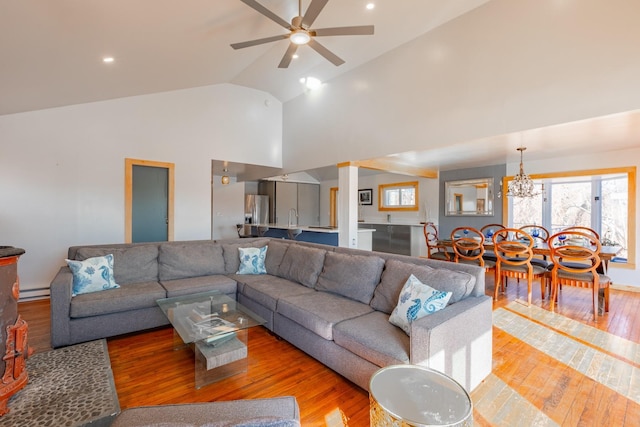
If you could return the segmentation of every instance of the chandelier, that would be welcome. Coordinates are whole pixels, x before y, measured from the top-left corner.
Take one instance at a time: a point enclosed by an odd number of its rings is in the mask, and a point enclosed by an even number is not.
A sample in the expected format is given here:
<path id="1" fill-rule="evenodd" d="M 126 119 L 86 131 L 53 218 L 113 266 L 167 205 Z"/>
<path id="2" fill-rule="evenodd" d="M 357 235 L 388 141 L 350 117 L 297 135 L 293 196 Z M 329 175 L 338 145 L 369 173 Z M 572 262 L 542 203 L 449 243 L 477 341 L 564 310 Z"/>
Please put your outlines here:
<path id="1" fill-rule="evenodd" d="M 523 153 L 526 149 L 526 147 L 520 147 L 516 149 L 519 151 L 521 156 L 519 173 L 509 182 L 508 187 L 507 196 L 526 198 L 530 198 L 538 195 L 541 192 L 537 190 L 533 181 L 528 175 L 524 173 L 523 166 Z"/>

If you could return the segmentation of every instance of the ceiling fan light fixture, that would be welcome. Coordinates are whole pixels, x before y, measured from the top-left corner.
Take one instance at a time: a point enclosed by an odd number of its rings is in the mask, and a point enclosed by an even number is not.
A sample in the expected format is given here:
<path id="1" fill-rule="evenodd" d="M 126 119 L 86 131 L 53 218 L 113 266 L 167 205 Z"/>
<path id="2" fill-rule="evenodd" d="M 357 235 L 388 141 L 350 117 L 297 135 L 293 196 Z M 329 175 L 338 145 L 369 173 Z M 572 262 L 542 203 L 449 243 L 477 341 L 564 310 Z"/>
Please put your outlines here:
<path id="1" fill-rule="evenodd" d="M 295 44 L 298 45 L 304 45 L 308 43 L 311 39 L 310 35 L 306 30 L 302 29 L 293 30 L 290 36 L 290 41 Z"/>

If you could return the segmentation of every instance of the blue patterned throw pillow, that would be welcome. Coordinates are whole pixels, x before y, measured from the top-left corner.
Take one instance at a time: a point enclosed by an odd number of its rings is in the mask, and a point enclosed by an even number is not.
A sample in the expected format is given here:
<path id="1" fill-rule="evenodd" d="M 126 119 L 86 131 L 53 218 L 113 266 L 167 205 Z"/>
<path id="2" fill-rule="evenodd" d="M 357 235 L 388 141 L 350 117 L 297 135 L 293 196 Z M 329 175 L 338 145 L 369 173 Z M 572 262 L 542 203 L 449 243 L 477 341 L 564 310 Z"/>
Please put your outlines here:
<path id="1" fill-rule="evenodd" d="M 73 278 L 72 296 L 109 289 L 119 288 L 120 286 L 115 282 L 113 270 L 113 255 L 109 254 L 104 256 L 88 258 L 84 261 L 66 260 L 67 264 L 71 270 Z"/>
<path id="2" fill-rule="evenodd" d="M 445 292 L 436 290 L 421 282 L 412 274 L 407 280 L 400 293 L 398 304 L 390 315 L 389 321 L 393 324 L 403 329 L 406 334 L 410 336 L 410 326 L 411 322 L 425 316 L 440 310 L 446 306 L 452 294 L 451 292 Z"/>
<path id="3" fill-rule="evenodd" d="M 262 274 L 266 274 L 265 260 L 268 246 L 265 246 L 261 248 L 247 247 L 249 248 L 239 248 L 240 265 L 236 274 L 257 275 Z"/>

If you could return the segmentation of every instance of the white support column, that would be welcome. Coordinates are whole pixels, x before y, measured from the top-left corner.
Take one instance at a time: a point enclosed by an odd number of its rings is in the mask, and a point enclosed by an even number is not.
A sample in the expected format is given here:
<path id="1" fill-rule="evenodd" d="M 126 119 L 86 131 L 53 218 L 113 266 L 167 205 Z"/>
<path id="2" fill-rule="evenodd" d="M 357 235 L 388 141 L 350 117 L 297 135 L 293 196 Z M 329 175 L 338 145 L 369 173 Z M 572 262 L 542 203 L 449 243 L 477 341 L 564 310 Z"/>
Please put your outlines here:
<path id="1" fill-rule="evenodd" d="M 344 166 L 339 168 L 339 173 L 338 210 L 339 246 L 343 247 L 358 248 L 358 167 L 354 166 Z"/>

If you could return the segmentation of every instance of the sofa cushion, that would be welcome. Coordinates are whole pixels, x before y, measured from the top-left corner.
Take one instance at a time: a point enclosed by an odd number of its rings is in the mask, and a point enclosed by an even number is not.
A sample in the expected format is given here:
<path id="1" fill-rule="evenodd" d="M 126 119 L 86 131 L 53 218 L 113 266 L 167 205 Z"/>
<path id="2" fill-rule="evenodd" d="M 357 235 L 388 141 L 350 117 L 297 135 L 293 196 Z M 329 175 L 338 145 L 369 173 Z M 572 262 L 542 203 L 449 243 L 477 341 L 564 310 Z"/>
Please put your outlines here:
<path id="1" fill-rule="evenodd" d="M 452 304 L 470 295 L 475 285 L 475 277 L 467 273 L 443 269 L 436 269 L 391 259 L 386 262 L 380 283 L 375 290 L 371 305 L 375 309 L 390 314 L 397 304 L 399 295 L 402 288 L 411 274 L 424 283 L 438 290 L 453 293 L 448 304 Z"/>
<path id="2" fill-rule="evenodd" d="M 280 240 L 273 239 L 268 242 L 269 248 L 267 254 L 265 262 L 265 266 L 268 274 L 273 275 L 278 275 L 280 265 L 288 248 L 290 244 Z"/>
<path id="3" fill-rule="evenodd" d="M 106 292 L 98 292 L 79 295 L 71 299 L 70 310 L 70 318 L 76 318 L 94 316 L 153 307 L 157 307 L 156 299 L 166 298 L 166 291 L 158 282 L 142 282 L 136 283 L 122 284 L 120 288 L 110 290 Z"/>
<path id="4" fill-rule="evenodd" d="M 340 322 L 333 328 L 333 338 L 335 343 L 364 359 L 380 367 L 396 364 L 409 363 L 410 349 L 410 339 L 401 329 L 389 323 L 387 314 L 378 311 L 374 311 L 362 316 Z"/>
<path id="5" fill-rule="evenodd" d="M 284 297 L 296 295 L 315 293 L 315 291 L 305 286 L 293 281 L 270 275 L 250 276 L 239 276 L 232 276 L 237 278 L 242 294 L 272 311 L 276 311 L 278 300 Z"/>
<path id="6" fill-rule="evenodd" d="M 316 285 L 319 274 L 322 272 L 326 251 L 322 249 L 295 244 L 291 244 L 286 252 L 280 265 L 278 276 L 300 283 L 312 288 Z"/>
<path id="7" fill-rule="evenodd" d="M 114 273 L 115 279 L 118 284 L 146 282 L 158 280 L 158 246 L 155 244 L 148 244 L 144 245 L 137 245 L 129 247 L 117 247 L 112 248 L 106 247 L 82 247 L 77 250 L 75 260 L 83 260 L 88 258 L 110 254 L 114 255 Z"/>
<path id="8" fill-rule="evenodd" d="M 372 298 L 375 289 L 380 280 L 381 273 L 384 266 L 384 260 L 378 256 L 370 255 L 353 255 L 329 252 L 325 255 L 324 267 L 315 286 L 316 290 L 326 291 L 341 295 L 354 300 L 369 304 Z"/>
<path id="9" fill-rule="evenodd" d="M 438 311 L 445 308 L 452 294 L 451 292 L 438 291 L 427 285 L 422 283 L 412 274 L 407 280 L 400 293 L 398 303 L 388 320 L 393 324 L 403 329 L 406 334 L 410 336 L 411 330 L 410 325 L 413 321 Z"/>
<path id="10" fill-rule="evenodd" d="M 257 275 L 266 274 L 265 260 L 267 255 L 268 246 L 264 246 L 259 248 L 238 248 L 240 261 L 239 268 L 236 274 L 245 275 Z"/>
<path id="11" fill-rule="evenodd" d="M 169 280 L 164 280 L 159 283 L 166 289 L 167 298 L 170 298 L 183 295 L 195 293 L 206 292 L 216 290 L 228 295 L 235 294 L 237 288 L 236 281 L 224 275 L 206 275 L 208 276 L 193 277 L 181 279 Z"/>
<path id="12" fill-rule="evenodd" d="M 262 239 L 250 240 L 248 242 L 234 243 L 220 243 L 223 249 L 223 253 L 225 269 L 225 274 L 233 274 L 237 272 L 240 264 L 239 248 L 256 247 L 263 247 L 269 243 L 269 239 Z"/>
<path id="13" fill-rule="evenodd" d="M 178 279 L 201 276 L 205 276 L 225 273 L 225 269 L 222 246 L 212 241 L 211 242 L 169 243 L 159 245 L 158 266 L 158 271 L 159 279 L 164 281 Z"/>
<path id="14" fill-rule="evenodd" d="M 277 312 L 311 331 L 325 339 L 329 340 L 333 340 L 333 329 L 334 325 L 342 321 L 366 314 L 373 311 L 369 305 L 365 304 L 333 294 L 313 291 L 313 293 L 284 297 L 279 300 L 277 306 Z"/>
<path id="15" fill-rule="evenodd" d="M 72 296 L 88 293 L 101 291 L 121 287 L 114 281 L 113 266 L 113 254 L 108 254 L 104 256 L 88 258 L 82 261 L 72 260 L 67 259 L 66 262 L 73 275 Z"/>

